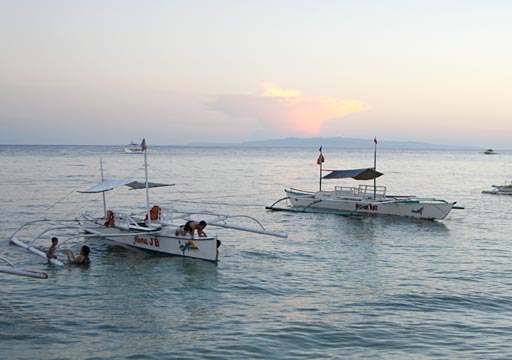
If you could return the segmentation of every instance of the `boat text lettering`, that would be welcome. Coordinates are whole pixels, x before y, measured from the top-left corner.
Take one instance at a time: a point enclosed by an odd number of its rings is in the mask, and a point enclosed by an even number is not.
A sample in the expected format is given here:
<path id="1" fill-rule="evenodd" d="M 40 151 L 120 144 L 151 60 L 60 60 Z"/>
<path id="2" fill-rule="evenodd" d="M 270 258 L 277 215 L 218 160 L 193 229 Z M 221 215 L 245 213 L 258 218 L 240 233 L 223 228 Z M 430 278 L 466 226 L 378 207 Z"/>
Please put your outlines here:
<path id="1" fill-rule="evenodd" d="M 141 244 L 150 246 L 155 247 L 159 247 L 159 242 L 158 238 L 152 237 L 149 238 L 149 240 L 143 237 L 141 237 L 137 235 L 134 236 L 133 244 Z"/>

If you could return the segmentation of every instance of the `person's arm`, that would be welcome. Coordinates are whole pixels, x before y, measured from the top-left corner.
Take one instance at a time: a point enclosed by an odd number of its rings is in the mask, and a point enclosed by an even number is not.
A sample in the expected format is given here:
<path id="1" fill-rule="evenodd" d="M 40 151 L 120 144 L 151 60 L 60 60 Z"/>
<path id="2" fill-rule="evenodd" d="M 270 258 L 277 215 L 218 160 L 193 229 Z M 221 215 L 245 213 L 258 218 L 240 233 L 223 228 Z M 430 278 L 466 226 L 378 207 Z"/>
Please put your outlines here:
<path id="1" fill-rule="evenodd" d="M 69 263 L 74 264 L 80 264 L 83 260 L 83 255 L 80 255 L 75 258 L 69 261 Z"/>
<path id="2" fill-rule="evenodd" d="M 205 230 L 199 229 L 196 231 L 198 232 L 198 236 L 201 237 L 207 237 L 206 233 L 203 231 Z"/>
<path id="3" fill-rule="evenodd" d="M 74 259 L 74 255 L 71 250 L 65 250 L 65 253 L 67 257 L 69 262 L 71 263 L 73 262 L 75 258 Z"/>

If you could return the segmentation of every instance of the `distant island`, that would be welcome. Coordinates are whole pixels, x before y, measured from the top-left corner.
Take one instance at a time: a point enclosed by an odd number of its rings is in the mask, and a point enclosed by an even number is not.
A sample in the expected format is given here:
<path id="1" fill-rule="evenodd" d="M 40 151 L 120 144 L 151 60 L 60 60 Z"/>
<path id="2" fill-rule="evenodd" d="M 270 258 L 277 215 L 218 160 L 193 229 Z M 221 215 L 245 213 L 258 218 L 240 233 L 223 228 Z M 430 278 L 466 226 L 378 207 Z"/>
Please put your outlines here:
<path id="1" fill-rule="evenodd" d="M 249 147 L 278 147 L 301 148 L 319 147 L 320 146 L 334 148 L 357 148 L 362 149 L 374 147 L 373 139 L 359 139 L 353 138 L 331 137 L 323 138 L 319 137 L 313 138 L 304 138 L 288 137 L 290 138 L 264 140 L 258 141 L 250 141 L 235 143 L 224 143 L 200 142 L 188 144 L 190 146 L 226 146 Z M 425 143 L 427 142 L 401 141 L 394 141 L 378 140 L 378 147 L 382 149 L 430 149 L 465 150 L 481 150 L 481 148 L 476 146 L 448 145 Z"/>

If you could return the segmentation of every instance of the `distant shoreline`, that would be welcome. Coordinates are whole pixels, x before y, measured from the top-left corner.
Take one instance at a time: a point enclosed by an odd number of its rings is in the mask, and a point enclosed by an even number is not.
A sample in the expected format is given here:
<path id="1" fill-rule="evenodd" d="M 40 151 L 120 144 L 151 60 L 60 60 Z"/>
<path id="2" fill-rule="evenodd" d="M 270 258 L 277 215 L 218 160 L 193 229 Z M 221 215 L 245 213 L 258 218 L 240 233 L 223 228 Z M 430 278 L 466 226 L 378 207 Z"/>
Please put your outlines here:
<path id="1" fill-rule="evenodd" d="M 374 149 L 374 142 L 370 139 L 361 139 L 334 137 L 327 138 L 293 138 L 273 139 L 257 141 L 234 142 L 230 143 L 222 142 L 195 142 L 177 145 L 173 144 L 150 144 L 149 148 L 154 147 L 219 147 L 274 148 L 319 148 L 321 145 L 324 149 L 331 148 L 360 149 Z M 457 145 L 435 144 L 425 142 L 409 141 L 396 141 L 378 140 L 378 149 L 415 150 L 456 150 L 483 151 L 487 150 L 487 147 L 483 147 L 471 145 Z M 123 144 L 103 144 L 99 145 L 85 144 L 0 144 L 0 146 L 88 146 L 92 147 L 105 146 L 118 146 L 123 147 Z M 496 153 L 508 149 L 495 149 Z"/>

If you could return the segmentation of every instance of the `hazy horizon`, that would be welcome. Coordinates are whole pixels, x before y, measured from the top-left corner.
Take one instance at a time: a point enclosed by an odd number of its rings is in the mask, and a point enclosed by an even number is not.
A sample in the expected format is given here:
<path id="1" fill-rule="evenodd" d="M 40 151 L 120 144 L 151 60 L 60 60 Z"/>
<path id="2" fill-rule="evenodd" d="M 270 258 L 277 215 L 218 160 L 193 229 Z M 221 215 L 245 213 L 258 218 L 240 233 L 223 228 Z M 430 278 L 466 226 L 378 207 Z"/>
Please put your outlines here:
<path id="1" fill-rule="evenodd" d="M 224 147 L 235 146 L 278 147 L 298 147 L 302 148 L 323 146 L 326 148 L 330 147 L 349 148 L 353 147 L 358 148 L 364 147 L 373 149 L 374 143 L 372 139 L 350 138 L 326 137 L 313 137 L 309 138 L 291 137 L 289 138 L 280 138 L 244 141 L 236 142 L 213 142 L 209 141 L 199 142 L 192 142 L 184 144 L 158 143 L 151 143 L 146 140 L 149 149 L 152 147 L 170 147 L 174 146 L 183 147 L 198 147 L 219 146 Z M 455 145 L 407 140 L 385 140 L 382 139 L 378 141 L 378 148 L 397 149 L 413 148 L 424 149 L 452 149 L 475 150 L 485 150 L 490 148 L 469 144 Z M 126 147 L 130 143 L 105 143 L 101 144 L 81 143 L 59 143 L 52 144 L 36 143 L 32 144 L 28 143 L 21 143 L 17 144 L 0 144 L 0 146 L 100 146 L 108 146 L 106 147 L 118 146 L 122 148 Z M 494 150 L 511 150 L 512 146 L 508 148 L 491 148 Z M 140 140 L 134 142 L 139 144 Z"/>

